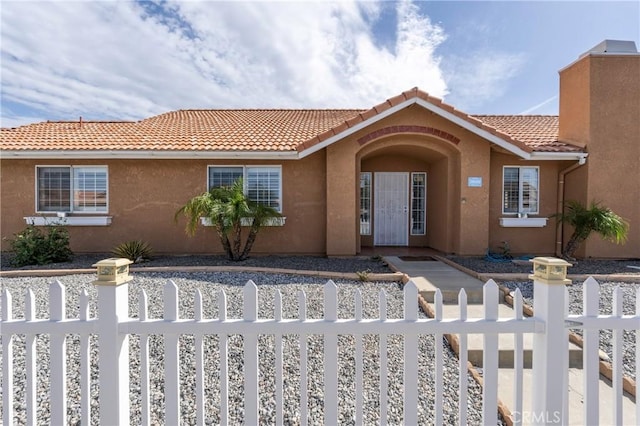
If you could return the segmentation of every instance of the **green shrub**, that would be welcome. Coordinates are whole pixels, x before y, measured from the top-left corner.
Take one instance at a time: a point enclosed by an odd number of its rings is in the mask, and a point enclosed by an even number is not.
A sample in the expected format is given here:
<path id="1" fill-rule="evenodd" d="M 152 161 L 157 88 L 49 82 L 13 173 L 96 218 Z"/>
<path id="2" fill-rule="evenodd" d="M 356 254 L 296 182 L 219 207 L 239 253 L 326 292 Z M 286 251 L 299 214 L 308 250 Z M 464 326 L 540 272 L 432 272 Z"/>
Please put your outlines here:
<path id="1" fill-rule="evenodd" d="M 367 270 L 361 271 L 356 271 L 355 273 L 359 281 L 363 282 L 367 282 L 370 281 L 370 276 L 371 272 L 368 268 Z"/>
<path id="2" fill-rule="evenodd" d="M 118 257 L 122 258 L 126 258 L 136 263 L 151 259 L 152 255 L 152 249 L 148 243 L 140 240 L 136 240 L 130 241 L 121 244 L 112 250 L 112 253 Z"/>
<path id="3" fill-rule="evenodd" d="M 9 241 L 13 255 L 11 262 L 14 267 L 20 267 L 28 265 L 42 265 L 52 263 L 63 262 L 71 260 L 73 253 L 70 248 L 69 243 L 69 235 L 67 229 L 60 225 L 52 224 L 45 227 L 45 232 L 33 225 L 28 225 L 22 232 L 15 234 L 15 238 Z"/>

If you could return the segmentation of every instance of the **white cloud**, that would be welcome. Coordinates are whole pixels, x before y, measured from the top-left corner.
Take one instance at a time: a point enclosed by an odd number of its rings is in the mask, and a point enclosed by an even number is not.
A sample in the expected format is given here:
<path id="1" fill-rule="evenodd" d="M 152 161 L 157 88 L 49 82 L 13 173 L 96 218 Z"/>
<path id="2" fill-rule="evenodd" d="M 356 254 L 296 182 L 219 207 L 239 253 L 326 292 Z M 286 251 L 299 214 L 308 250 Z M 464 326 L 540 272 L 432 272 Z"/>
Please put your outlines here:
<path id="1" fill-rule="evenodd" d="M 522 68 L 526 61 L 524 54 L 516 53 L 508 53 L 487 49 L 468 55 L 448 58 L 446 69 L 446 81 L 451 90 L 450 95 L 446 100 L 457 108 L 467 111 L 488 101 L 499 98 L 509 90 L 508 81 L 521 72 Z"/>
<path id="2" fill-rule="evenodd" d="M 292 107 L 297 108 L 369 107 L 414 86 L 441 97 L 448 91 L 435 50 L 444 39 L 444 32 L 408 1 L 385 4 L 346 2 L 177 2 L 162 5 L 115 2 L 4 2 L 2 8 L 2 98 L 14 107 L 3 109 L 3 122 L 15 122 L 27 114 L 23 110 L 34 107 L 36 115 L 54 119 L 75 119 L 80 115 L 87 118 L 139 119 L 169 110 L 184 108 Z M 395 33 L 396 42 L 392 50 L 376 45 L 372 22 L 380 15 L 380 7 L 397 8 L 398 28 L 388 28 Z"/>

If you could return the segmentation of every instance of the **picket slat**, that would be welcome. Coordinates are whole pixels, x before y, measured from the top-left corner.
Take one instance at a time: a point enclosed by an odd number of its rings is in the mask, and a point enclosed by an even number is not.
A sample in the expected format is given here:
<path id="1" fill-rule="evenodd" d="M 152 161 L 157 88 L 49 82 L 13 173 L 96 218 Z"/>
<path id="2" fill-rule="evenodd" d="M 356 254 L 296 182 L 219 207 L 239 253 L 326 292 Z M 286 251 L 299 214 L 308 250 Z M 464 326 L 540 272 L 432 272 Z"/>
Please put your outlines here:
<path id="1" fill-rule="evenodd" d="M 300 422 L 302 426 L 306 426 L 308 423 L 308 389 L 307 376 L 308 372 L 307 365 L 307 335 L 302 333 L 299 337 L 300 355 Z M 306 295 L 304 291 L 300 291 L 298 294 L 299 316 L 300 321 L 304 322 L 307 318 Z"/>
<path id="2" fill-rule="evenodd" d="M 491 424 L 497 424 L 498 380 L 498 333 L 485 333 L 483 340 L 483 390 L 482 423 L 486 425 Z M 489 280 L 483 287 L 484 317 L 485 321 L 494 321 L 498 319 L 498 287 L 494 280 Z"/>
<path id="3" fill-rule="evenodd" d="M 380 424 L 383 426 L 387 424 L 388 414 L 388 365 L 387 342 L 387 334 L 381 334 L 379 338 L 380 366 Z M 385 291 L 381 290 L 379 293 L 379 312 L 381 321 L 387 321 L 387 296 Z"/>
<path id="4" fill-rule="evenodd" d="M 338 339 L 336 331 L 324 333 L 324 424 L 338 424 Z M 337 287 L 333 281 L 329 280 L 324 287 L 324 315 L 325 321 L 334 322 L 338 319 L 337 306 Z"/>
<path id="5" fill-rule="evenodd" d="M 613 336 L 612 383 L 613 402 L 612 406 L 613 412 L 613 424 L 619 425 L 623 425 L 623 384 L 622 380 L 623 374 L 623 330 L 619 329 L 613 329 Z M 613 294 L 613 300 L 612 315 L 618 317 L 623 316 L 623 295 L 622 290 L 618 284 L 614 289 Z"/>
<path id="6" fill-rule="evenodd" d="M 468 335 L 462 332 L 459 336 L 460 347 L 459 352 L 459 425 L 463 426 L 467 424 L 467 414 L 468 382 L 468 376 L 467 372 L 468 366 Z M 460 291 L 458 296 L 459 312 L 459 320 L 467 320 L 467 294 L 463 287 Z"/>
<path id="7" fill-rule="evenodd" d="M 523 386 L 524 344 L 523 333 L 514 333 L 514 363 L 513 370 L 514 374 L 513 391 L 513 412 L 517 414 L 513 420 L 515 426 L 521 425 L 522 423 L 523 404 Z M 513 298 L 514 302 L 514 318 L 518 320 L 523 320 L 523 300 L 521 292 L 518 287 L 515 291 Z"/>
<path id="8" fill-rule="evenodd" d="M 26 380 L 26 398 L 27 416 L 26 421 L 28 425 L 36 425 L 37 411 L 36 386 L 37 373 L 36 362 L 37 358 L 36 345 L 36 334 L 30 333 L 25 335 L 25 348 L 26 354 L 25 358 Z M 33 292 L 30 288 L 26 290 L 25 299 L 25 320 L 32 321 L 36 319 L 35 306 L 36 308 L 35 297 Z"/>
<path id="9" fill-rule="evenodd" d="M 276 406 L 276 426 L 282 426 L 284 423 L 284 415 L 283 411 L 284 405 L 283 393 L 284 395 L 283 382 L 283 337 L 281 333 L 276 332 L 275 337 L 275 386 L 276 398 L 275 402 Z M 282 295 L 280 290 L 276 290 L 274 304 L 274 318 L 278 321 L 282 321 Z"/>
<path id="10" fill-rule="evenodd" d="M 228 365 L 228 335 L 224 334 L 219 334 L 219 357 L 220 402 L 220 423 L 224 425 L 229 424 L 229 398 Z M 218 301 L 219 318 L 222 322 L 227 320 L 227 296 L 222 288 L 219 292 Z"/>
<path id="11" fill-rule="evenodd" d="M 258 425 L 259 399 L 258 389 L 259 385 L 258 378 L 259 373 L 258 368 L 258 335 L 253 333 L 243 335 L 244 361 L 244 393 L 245 423 L 249 425 Z M 258 302 L 257 287 L 253 281 L 249 280 L 245 285 L 243 291 L 243 318 L 245 321 L 254 322 L 258 320 Z"/>
<path id="12" fill-rule="evenodd" d="M 205 391 L 204 346 L 204 339 L 202 334 L 196 334 L 194 343 L 195 347 L 195 371 L 196 387 L 195 391 L 196 405 L 196 425 L 205 425 L 205 397 Z M 204 319 L 202 294 L 200 289 L 196 289 L 194 297 L 194 319 L 197 321 L 201 321 Z"/>
<path id="13" fill-rule="evenodd" d="M 90 373 L 91 367 L 90 362 L 90 336 L 87 332 L 80 335 L 80 378 L 81 418 L 84 422 L 89 423 L 91 408 L 90 377 Z M 87 290 L 84 288 L 79 296 L 79 317 L 81 321 L 89 321 L 89 296 Z"/>
<path id="14" fill-rule="evenodd" d="M 414 425 L 418 424 L 418 380 L 419 374 L 418 367 L 418 363 L 414 361 L 418 353 L 418 336 L 414 335 L 404 335 L 404 393 L 404 424 L 410 425 Z M 404 311 L 405 320 L 413 321 L 417 321 L 418 317 L 418 288 L 414 282 L 411 280 L 405 284 L 404 293 Z"/>
<path id="15" fill-rule="evenodd" d="M 434 334 L 435 354 L 435 425 L 443 425 L 444 392 L 443 379 L 444 370 L 443 339 L 443 334 L 439 333 Z M 441 290 L 437 288 L 434 296 L 435 314 L 435 320 L 442 321 L 443 317 L 443 298 Z"/>
<path id="16" fill-rule="evenodd" d="M 58 425 L 67 424 L 66 414 L 67 408 L 67 396 L 66 351 L 66 336 L 60 329 L 60 332 L 52 333 L 50 337 L 50 366 L 51 402 L 50 406 L 51 420 L 51 424 Z M 50 283 L 50 320 L 60 322 L 65 321 L 65 287 L 57 280 Z"/>
<path id="17" fill-rule="evenodd" d="M 364 370 L 363 359 L 363 335 L 359 334 L 354 334 L 355 346 L 355 371 L 356 375 L 355 386 L 355 393 L 356 397 L 355 406 L 355 424 L 360 425 L 364 423 L 363 415 L 364 397 L 363 370 Z M 359 289 L 356 289 L 355 296 L 355 319 L 360 322 L 363 318 L 362 295 Z"/>
<path id="18" fill-rule="evenodd" d="M 165 390 L 165 424 L 179 424 L 180 418 L 180 379 L 179 334 L 172 333 L 164 335 L 164 368 Z M 179 303 L 178 289 L 176 284 L 170 280 L 164 285 L 164 320 L 173 322 L 178 321 L 179 317 L 178 309 Z"/>
<path id="19" fill-rule="evenodd" d="M 150 413 L 150 393 L 149 362 L 149 337 L 146 333 L 140 335 L 140 365 L 141 395 L 141 417 L 142 425 L 147 426 L 151 424 Z M 139 320 L 144 323 L 148 318 L 148 297 L 144 289 L 142 289 L 139 294 Z"/>

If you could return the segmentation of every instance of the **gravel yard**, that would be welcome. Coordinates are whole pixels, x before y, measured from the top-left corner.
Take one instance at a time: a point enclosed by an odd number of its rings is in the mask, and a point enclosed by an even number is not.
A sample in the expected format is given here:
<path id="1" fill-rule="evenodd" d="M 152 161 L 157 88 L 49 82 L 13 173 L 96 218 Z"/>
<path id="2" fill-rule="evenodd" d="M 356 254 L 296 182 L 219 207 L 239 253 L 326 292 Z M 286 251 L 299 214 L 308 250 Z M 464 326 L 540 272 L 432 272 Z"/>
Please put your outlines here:
<path id="1" fill-rule="evenodd" d="M 241 266 L 341 272 L 392 272 L 380 259 L 367 257 L 333 258 L 306 256 L 255 256 L 243 262 L 230 262 L 221 256 L 194 256 L 157 256 L 151 261 L 135 265 L 134 279 L 130 284 L 130 317 L 137 317 L 138 292 L 143 289 L 148 293 L 150 317 L 159 318 L 162 311 L 162 284 L 172 278 L 179 287 L 181 317 L 193 317 L 193 294 L 197 288 L 203 293 L 205 317 L 216 318 L 218 291 L 223 288 L 228 296 L 228 317 L 240 317 L 242 309 L 242 287 L 250 278 L 259 286 L 259 317 L 271 317 L 273 308 L 272 296 L 277 288 L 283 293 L 285 318 L 298 318 L 297 293 L 303 289 L 308 296 L 307 309 L 309 318 L 322 318 L 322 287 L 326 279 L 285 274 L 221 272 L 145 272 L 144 268 L 159 266 Z M 378 317 L 378 292 L 383 288 L 389 296 L 388 314 L 390 318 L 403 316 L 402 290 L 396 283 L 364 283 L 353 281 L 337 282 L 339 290 L 339 316 L 353 317 L 353 295 L 356 287 L 363 292 L 365 317 Z M 297 336 L 284 336 L 284 372 L 285 424 L 300 423 L 299 353 Z M 378 423 L 379 356 L 377 336 L 364 336 L 364 381 L 365 423 Z M 353 423 L 353 406 L 355 402 L 354 340 L 352 336 L 341 336 L 339 355 L 341 364 L 339 379 L 341 421 L 345 424 Z M 322 337 L 310 335 L 308 345 L 310 424 L 323 424 Z M 265 424 L 274 422 L 274 397 L 275 393 L 273 336 L 261 336 L 260 341 L 261 396 L 260 417 Z M 402 419 L 403 342 L 399 336 L 389 336 L 389 423 L 401 423 Z M 429 424 L 434 422 L 433 336 L 425 336 L 421 339 L 419 361 L 423 367 L 420 377 L 420 422 Z M 25 287 L 33 288 L 38 301 L 36 308 L 38 317 L 48 317 L 48 284 L 52 278 L 4 278 L 0 281 L 13 295 L 15 316 L 23 316 Z M 242 384 L 242 336 L 229 337 L 230 421 L 236 424 L 243 419 Z M 217 372 L 219 361 L 217 336 L 208 336 L 206 343 L 205 371 L 211 371 L 206 380 L 206 415 L 208 424 L 220 422 L 219 403 L 220 382 Z M 195 421 L 194 370 L 193 335 L 184 335 L 181 339 L 181 373 L 183 381 L 181 408 L 187 425 Z M 163 412 L 163 342 L 159 335 L 150 337 L 152 422 L 161 421 Z M 627 266 L 640 266 L 640 260 L 583 260 L 568 269 L 570 274 L 639 274 L 638 270 Z M 80 424 L 79 392 L 77 336 L 69 336 L 68 341 L 68 387 L 70 424 Z M 458 400 L 457 384 L 458 378 L 457 360 L 451 352 L 445 351 L 445 423 L 456 423 Z M 92 311 L 95 316 L 96 294 L 90 274 L 59 276 L 67 291 L 67 317 L 77 317 L 77 295 L 84 287 L 89 291 Z M 482 257 L 448 256 L 451 260 L 476 272 L 489 273 L 529 273 L 532 267 L 506 263 L 488 262 Z M 140 423 L 140 380 L 138 336 L 131 336 L 131 424 Z M 17 367 L 14 374 L 16 398 L 17 424 L 25 423 L 24 400 L 24 336 L 17 336 L 14 357 Z M 601 282 L 601 313 L 611 312 L 611 291 L 619 283 L 624 291 L 624 313 L 635 313 L 635 292 L 639 284 Z M 92 264 L 112 255 L 78 255 L 70 262 L 21 269 L 65 269 L 92 268 Z M 48 424 L 47 409 L 49 372 L 41 367 L 38 371 L 38 420 Z M 481 389 L 470 379 L 469 408 L 469 424 L 481 424 Z M 625 374 L 635 375 L 635 333 L 625 332 Z M 91 385 L 93 402 L 92 421 L 97 420 L 97 352 L 94 346 Z M 508 288 L 520 287 L 527 303 L 533 305 L 532 284 L 528 282 L 503 282 Z M 581 293 L 579 285 L 570 287 L 570 312 L 581 311 Z M 38 342 L 38 360 L 46 365 L 48 361 L 48 338 L 41 336 Z M 602 331 L 600 339 L 601 348 L 611 356 L 610 332 Z M 14 270 L 6 253 L 0 259 L 2 271 Z"/>
<path id="2" fill-rule="evenodd" d="M 240 317 L 242 308 L 242 287 L 250 278 L 259 286 L 259 316 L 264 318 L 273 316 L 272 294 L 277 288 L 283 293 L 283 317 L 298 318 L 297 294 L 302 289 L 307 295 L 308 318 L 322 318 L 323 279 L 290 275 L 243 273 L 159 273 L 137 272 L 129 287 L 130 317 L 137 317 L 138 295 L 141 288 L 147 292 L 150 305 L 150 317 L 159 318 L 162 311 L 162 285 L 170 278 L 179 286 L 180 317 L 193 317 L 193 296 L 197 288 L 203 293 L 205 317 L 217 317 L 218 290 L 222 288 L 228 294 L 228 317 Z M 403 315 L 402 291 L 396 283 L 366 283 L 345 281 L 337 282 L 339 291 L 339 317 L 354 316 L 353 299 L 355 290 L 360 289 L 364 296 L 364 317 L 378 317 L 378 293 L 383 288 L 389 296 L 388 318 L 397 318 Z M 284 344 L 284 372 L 285 424 L 299 424 L 299 357 L 297 336 L 286 336 Z M 355 371 L 353 367 L 354 341 L 353 336 L 341 336 L 339 354 L 341 364 L 339 373 L 340 419 L 343 424 L 352 424 L 355 399 Z M 379 361 L 377 336 L 364 336 L 364 382 L 365 424 L 378 423 Z M 322 337 L 311 334 L 308 346 L 310 424 L 323 424 Z M 260 414 L 262 423 L 273 424 L 275 415 L 274 398 L 275 393 L 273 336 L 261 336 L 260 341 L 261 397 Z M 422 367 L 419 379 L 420 393 L 420 424 L 434 423 L 433 335 L 421 338 L 418 360 Z M 389 406 L 389 424 L 402 423 L 403 342 L 400 336 L 389 336 Z M 229 338 L 230 423 L 240 423 L 243 417 L 242 388 L 242 337 L 236 335 Z M 181 408 L 185 424 L 194 424 L 195 414 L 193 336 L 185 334 L 181 340 L 181 373 L 183 380 Z M 48 316 L 48 278 L 2 278 L 2 285 L 13 293 L 14 301 L 14 315 L 21 317 L 25 287 L 32 288 L 38 300 L 36 308 L 39 318 Z M 207 375 L 206 410 L 207 424 L 219 423 L 218 341 L 216 336 L 209 336 L 206 343 L 205 371 L 212 372 Z M 162 337 L 150 338 L 152 423 L 161 422 L 163 411 L 163 390 Z M 458 375 L 457 360 L 451 352 L 445 351 L 444 388 L 445 410 L 444 421 L 448 424 L 457 422 L 458 392 Z M 68 339 L 68 387 L 70 424 L 80 424 L 79 390 L 77 338 L 71 335 Z M 59 277 L 67 292 L 67 317 L 77 317 L 77 295 L 84 287 L 88 290 L 94 315 L 96 292 L 91 284 L 92 276 L 86 274 Z M 130 339 L 132 424 L 140 423 L 140 379 L 138 337 L 134 336 Z M 25 422 L 23 384 L 25 379 L 23 342 L 19 337 L 14 355 L 17 367 L 14 374 L 18 425 Z M 38 372 L 38 419 L 44 424 L 48 423 L 48 370 L 40 368 Z M 481 424 L 481 388 L 469 377 L 469 424 Z M 97 352 L 94 346 L 91 385 L 93 401 L 92 422 L 98 419 L 97 399 L 98 381 L 96 364 Z M 47 339 L 40 337 L 38 345 L 38 361 L 46 365 L 48 361 Z M 348 265 L 349 269 L 363 266 L 359 263 Z"/>

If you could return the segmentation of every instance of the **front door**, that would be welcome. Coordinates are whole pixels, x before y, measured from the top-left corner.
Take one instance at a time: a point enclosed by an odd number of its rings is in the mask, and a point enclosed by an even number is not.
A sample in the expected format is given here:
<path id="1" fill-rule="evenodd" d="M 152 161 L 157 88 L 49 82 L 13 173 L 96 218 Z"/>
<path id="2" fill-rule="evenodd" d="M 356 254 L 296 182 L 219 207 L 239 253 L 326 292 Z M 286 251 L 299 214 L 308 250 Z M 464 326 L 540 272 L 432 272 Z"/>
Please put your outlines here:
<path id="1" fill-rule="evenodd" d="M 409 191 L 409 173 L 385 172 L 376 172 L 374 175 L 374 245 L 395 246 L 408 246 L 408 221 Z"/>

